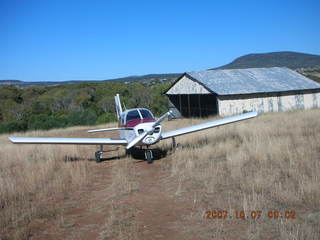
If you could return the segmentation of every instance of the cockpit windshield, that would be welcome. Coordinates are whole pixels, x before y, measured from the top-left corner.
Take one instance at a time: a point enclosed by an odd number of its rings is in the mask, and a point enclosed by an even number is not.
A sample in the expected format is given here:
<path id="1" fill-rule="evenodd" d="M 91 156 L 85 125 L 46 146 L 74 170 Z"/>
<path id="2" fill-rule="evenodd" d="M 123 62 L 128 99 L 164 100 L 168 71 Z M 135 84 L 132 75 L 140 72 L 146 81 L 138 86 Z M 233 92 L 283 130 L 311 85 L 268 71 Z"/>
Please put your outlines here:
<path id="1" fill-rule="evenodd" d="M 149 113 L 151 112 L 145 109 L 139 109 L 140 112 L 144 120 L 145 119 L 147 118 L 148 119 L 153 119 L 153 117 L 151 113 Z"/>
<path id="2" fill-rule="evenodd" d="M 140 122 L 145 122 L 154 121 L 154 118 L 152 114 L 149 110 L 145 109 L 136 109 L 129 111 L 126 116 L 125 124 L 127 124 L 132 121 L 137 122 L 133 120 L 138 120 Z"/>
<path id="3" fill-rule="evenodd" d="M 133 110 L 129 112 L 128 113 L 126 117 L 126 121 L 127 123 L 133 120 L 139 120 L 141 119 L 140 116 L 139 112 L 137 110 Z"/>

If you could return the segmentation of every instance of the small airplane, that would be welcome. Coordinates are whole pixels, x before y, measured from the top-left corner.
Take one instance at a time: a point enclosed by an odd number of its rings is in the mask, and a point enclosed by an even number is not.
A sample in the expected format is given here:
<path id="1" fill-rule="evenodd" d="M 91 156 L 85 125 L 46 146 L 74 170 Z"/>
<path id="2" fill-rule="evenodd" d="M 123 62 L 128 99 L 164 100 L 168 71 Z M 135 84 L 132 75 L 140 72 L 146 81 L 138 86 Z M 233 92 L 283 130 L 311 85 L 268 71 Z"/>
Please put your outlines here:
<path id="1" fill-rule="evenodd" d="M 150 146 L 164 139 L 172 138 L 174 148 L 176 144 L 175 137 L 227 124 L 252 118 L 257 116 L 257 112 L 252 112 L 204 123 L 182 128 L 171 131 L 163 132 L 160 123 L 170 116 L 173 112 L 169 111 L 156 120 L 151 111 L 145 108 L 136 108 L 123 111 L 119 94 L 116 94 L 115 99 L 116 112 L 118 120 L 118 127 L 112 128 L 90 130 L 87 132 L 92 133 L 114 131 L 119 131 L 120 138 L 58 138 L 36 137 L 9 137 L 9 139 L 12 143 L 19 144 L 69 144 L 96 145 L 100 146 L 99 151 L 95 152 L 96 163 L 101 161 L 101 155 L 105 152 L 103 148 L 104 145 L 121 145 L 126 146 L 127 154 L 131 148 L 138 146 L 146 146 L 145 157 L 149 164 L 153 162 L 153 157 L 152 150 L 149 149 Z"/>

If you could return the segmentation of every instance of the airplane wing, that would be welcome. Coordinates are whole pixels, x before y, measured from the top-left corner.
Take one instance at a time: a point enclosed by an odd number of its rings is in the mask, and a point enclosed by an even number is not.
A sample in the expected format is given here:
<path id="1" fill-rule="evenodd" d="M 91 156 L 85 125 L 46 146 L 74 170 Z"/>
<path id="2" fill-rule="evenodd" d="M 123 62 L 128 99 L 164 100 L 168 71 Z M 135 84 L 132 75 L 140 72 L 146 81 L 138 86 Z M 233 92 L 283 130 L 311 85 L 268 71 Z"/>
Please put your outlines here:
<path id="1" fill-rule="evenodd" d="M 114 128 L 98 129 L 90 130 L 86 131 L 89 133 L 104 132 L 109 131 L 124 130 L 132 130 L 135 128 L 129 127 L 124 127 L 120 128 L 116 127 L 118 128 Z"/>
<path id="2" fill-rule="evenodd" d="M 73 144 L 92 145 L 127 145 L 127 140 L 118 138 L 57 138 L 37 137 L 9 137 L 9 139 L 12 143 L 19 144 Z"/>
<path id="3" fill-rule="evenodd" d="M 161 139 L 164 139 L 173 137 L 190 133 L 207 129 L 235 122 L 255 117 L 258 115 L 257 112 L 249 112 L 251 113 L 247 113 L 231 117 L 221 119 L 205 123 L 195 125 L 166 132 L 162 132 Z"/>

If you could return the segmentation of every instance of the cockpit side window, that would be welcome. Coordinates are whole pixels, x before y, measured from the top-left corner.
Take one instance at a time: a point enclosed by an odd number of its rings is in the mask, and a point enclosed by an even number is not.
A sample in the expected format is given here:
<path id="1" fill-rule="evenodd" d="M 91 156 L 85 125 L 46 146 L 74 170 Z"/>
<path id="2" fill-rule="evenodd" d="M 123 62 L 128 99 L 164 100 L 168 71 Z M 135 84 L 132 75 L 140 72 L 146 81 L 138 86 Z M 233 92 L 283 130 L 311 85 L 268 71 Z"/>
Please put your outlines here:
<path id="1" fill-rule="evenodd" d="M 139 120 L 141 119 L 140 116 L 139 112 L 137 110 L 133 110 L 129 112 L 128 111 L 126 118 L 126 123 L 128 123 L 130 121 L 135 120 Z"/>
<path id="2" fill-rule="evenodd" d="M 153 117 L 150 111 L 149 111 L 145 109 L 139 109 L 140 112 L 144 120 L 145 119 L 153 119 Z"/>

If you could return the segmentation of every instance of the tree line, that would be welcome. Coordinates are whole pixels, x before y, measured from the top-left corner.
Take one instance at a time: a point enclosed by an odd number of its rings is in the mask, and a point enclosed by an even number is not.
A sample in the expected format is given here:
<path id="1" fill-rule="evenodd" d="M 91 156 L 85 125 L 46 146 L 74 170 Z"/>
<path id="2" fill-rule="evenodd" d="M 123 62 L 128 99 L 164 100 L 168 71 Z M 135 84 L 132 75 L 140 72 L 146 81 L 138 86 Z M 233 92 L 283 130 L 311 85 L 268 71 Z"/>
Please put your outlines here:
<path id="1" fill-rule="evenodd" d="M 37 86 L 25 88 L 19 88 L 12 86 L 6 86 L 0 87 L 0 133 L 7 133 L 11 132 L 42 129 L 47 130 L 53 128 L 59 128 L 80 125 L 88 125 L 101 124 L 116 121 L 114 99 L 116 93 L 120 94 L 122 102 L 126 108 L 143 107 L 149 108 L 155 115 L 159 115 L 167 111 L 167 100 L 163 93 L 170 85 L 170 82 L 154 82 L 151 84 L 146 84 L 138 82 L 129 83 L 111 82 L 101 82 L 89 83 L 83 83 L 41 87 Z"/>

